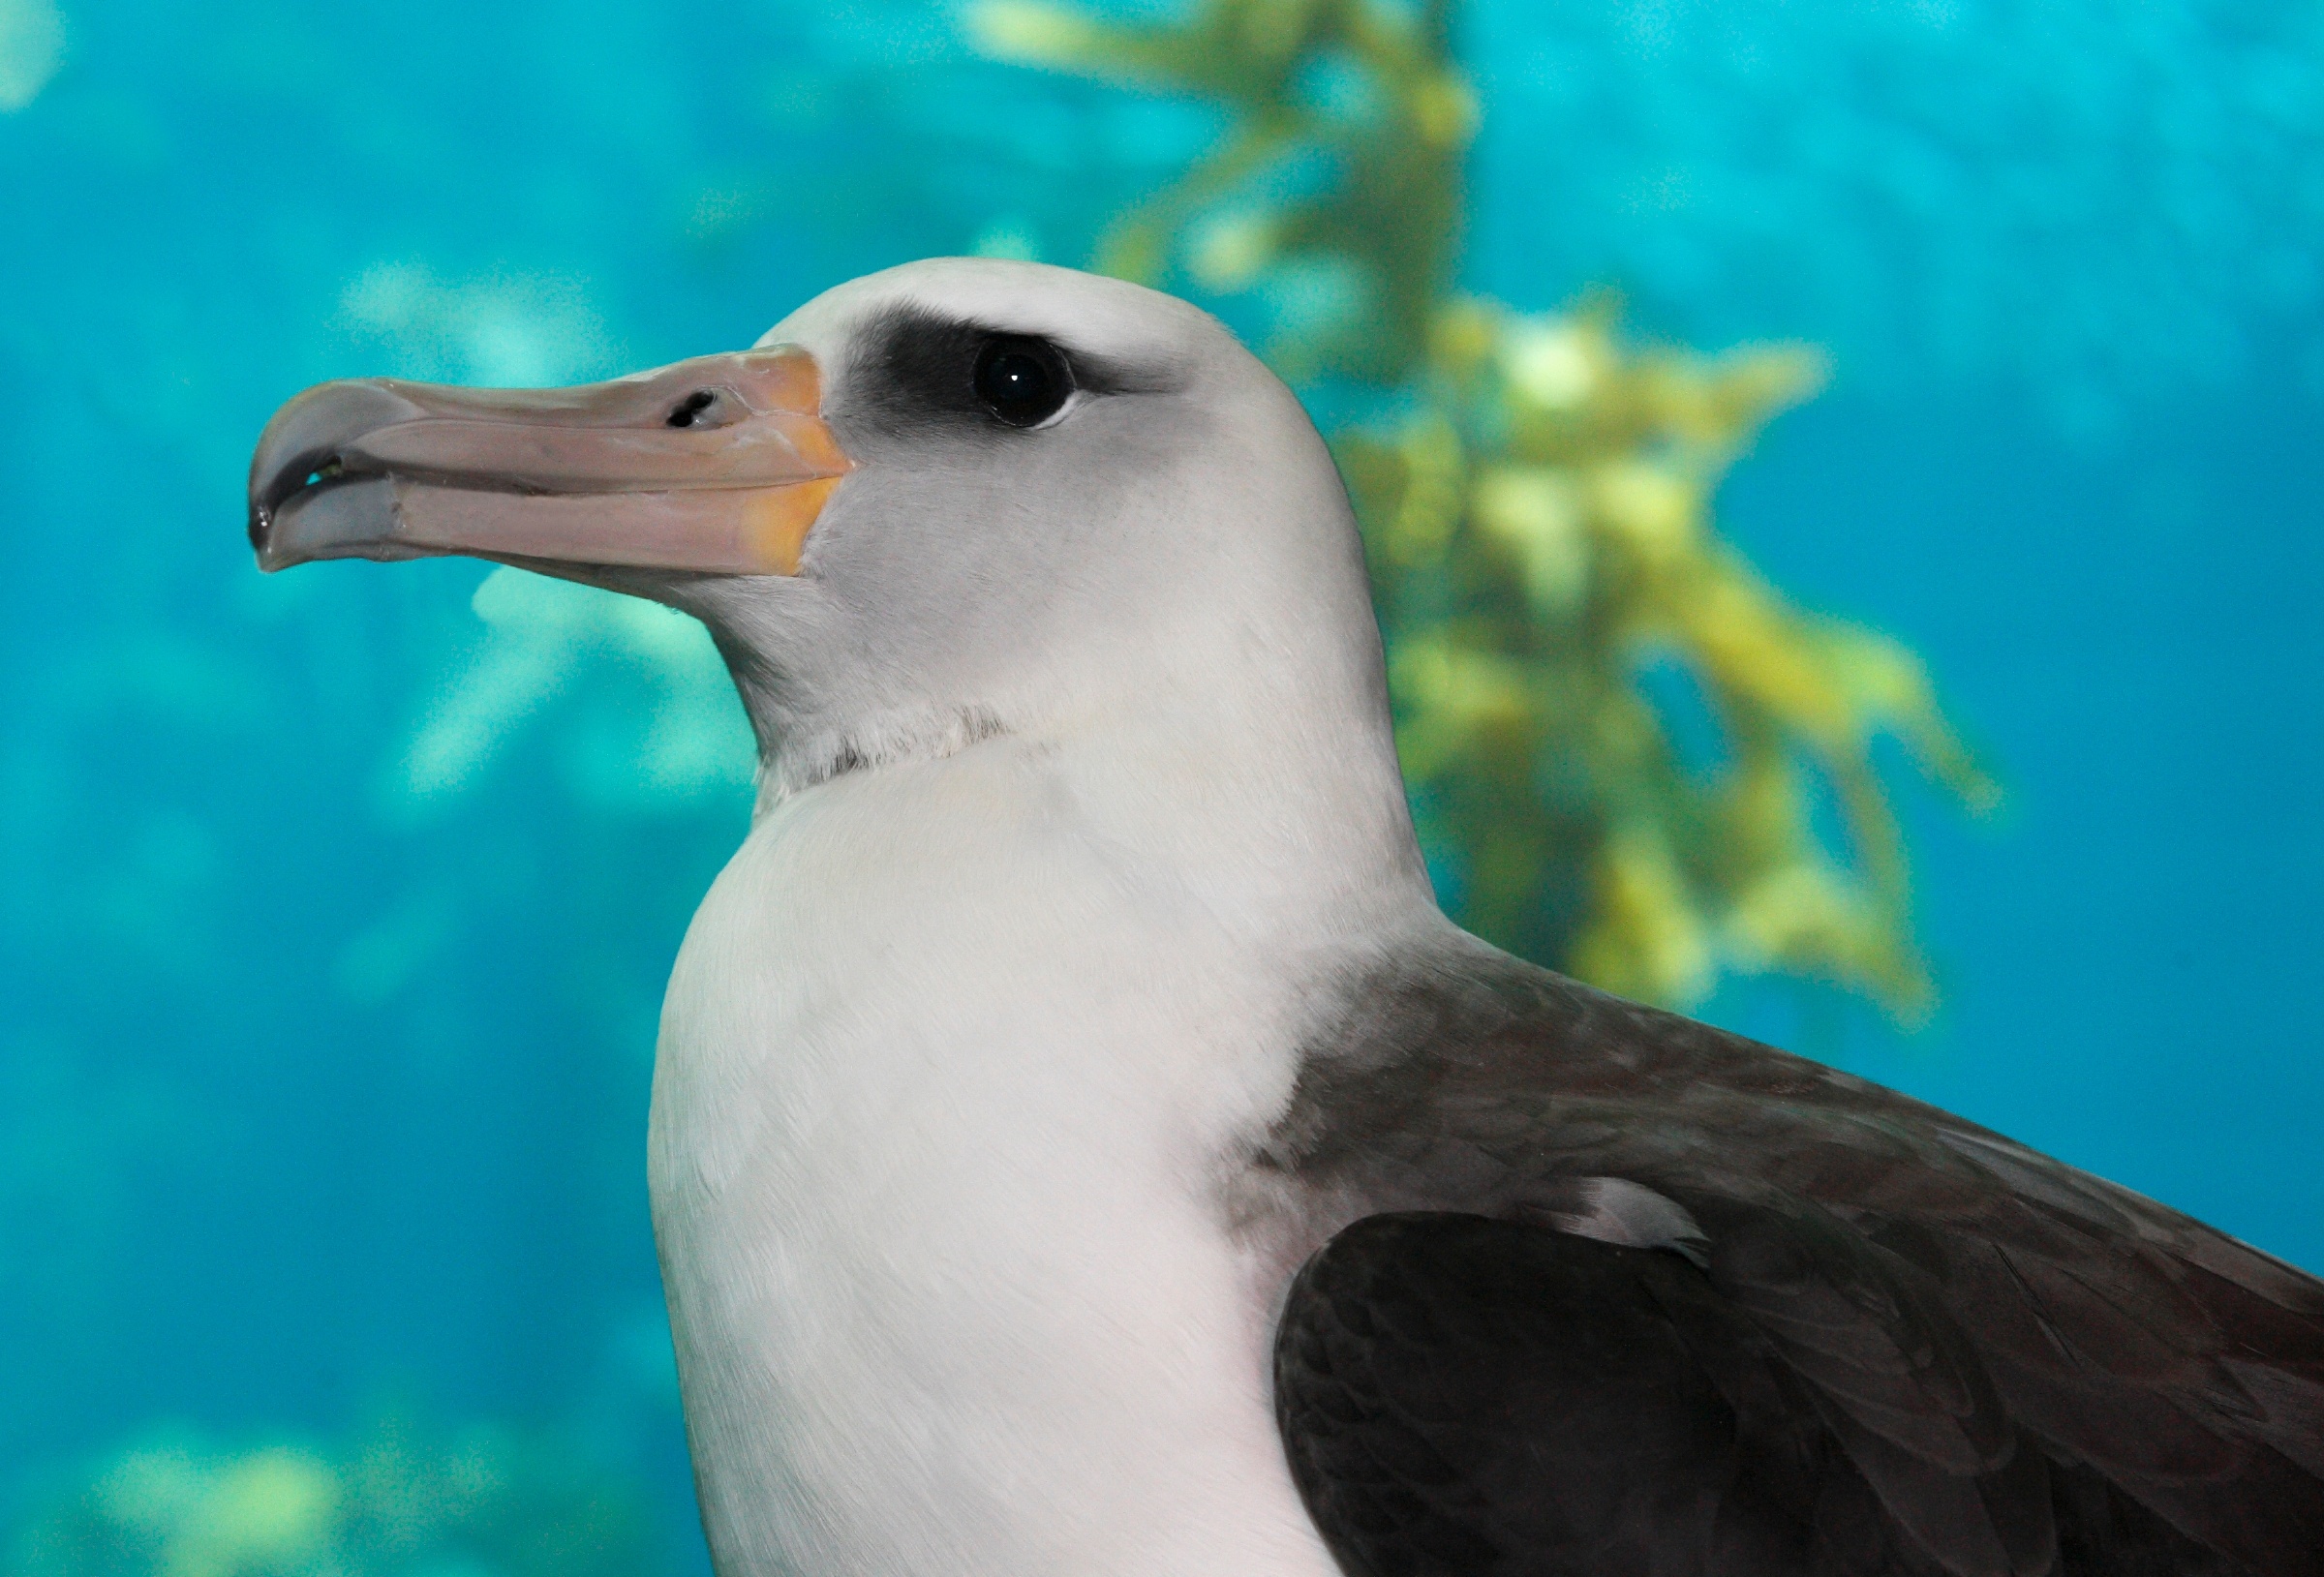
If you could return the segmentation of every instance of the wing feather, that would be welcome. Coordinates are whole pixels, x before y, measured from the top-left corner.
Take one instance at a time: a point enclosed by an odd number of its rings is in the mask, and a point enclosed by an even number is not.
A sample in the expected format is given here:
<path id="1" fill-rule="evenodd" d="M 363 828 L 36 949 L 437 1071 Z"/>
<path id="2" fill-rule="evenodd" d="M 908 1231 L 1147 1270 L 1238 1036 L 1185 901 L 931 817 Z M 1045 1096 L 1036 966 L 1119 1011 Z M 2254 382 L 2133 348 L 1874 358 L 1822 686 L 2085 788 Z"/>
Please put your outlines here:
<path id="1" fill-rule="evenodd" d="M 1318 1250 L 1292 1284 L 1278 1341 L 1278 1403 L 1287 1447 L 1319 1526 L 1350 1572 L 1915 1573 L 1959 1577 L 2324 1577 L 2324 1284 L 2198 1223 L 1905 1096 L 1705 1026 L 1617 1000 L 1465 942 L 1391 969 L 1318 1039 L 1298 1097 L 1257 1163 Z"/>

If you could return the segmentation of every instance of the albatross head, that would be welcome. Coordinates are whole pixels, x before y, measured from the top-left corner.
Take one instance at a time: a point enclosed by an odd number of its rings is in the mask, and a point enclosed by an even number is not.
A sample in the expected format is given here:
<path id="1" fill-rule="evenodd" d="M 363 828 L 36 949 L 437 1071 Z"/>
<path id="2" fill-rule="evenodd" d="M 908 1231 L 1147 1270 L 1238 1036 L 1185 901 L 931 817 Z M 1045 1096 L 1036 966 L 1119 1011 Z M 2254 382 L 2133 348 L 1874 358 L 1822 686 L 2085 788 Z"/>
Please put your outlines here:
<path id="1" fill-rule="evenodd" d="M 266 428 L 251 472 L 251 534 L 263 568 L 326 558 L 469 554 L 656 598 L 702 618 L 728 658 L 779 793 L 864 765 L 952 750 L 994 734 L 1050 743 L 1095 731 L 1172 729 L 1217 771 L 1337 777 L 1408 842 L 1389 738 L 1380 653 L 1355 527 L 1330 456 L 1293 395 L 1210 317 L 1167 295 L 1064 268 L 950 258 L 906 265 L 838 287 L 792 314 L 750 350 L 697 358 L 602 384 L 531 391 L 449 389 L 377 379 L 327 383 L 291 399 Z"/>

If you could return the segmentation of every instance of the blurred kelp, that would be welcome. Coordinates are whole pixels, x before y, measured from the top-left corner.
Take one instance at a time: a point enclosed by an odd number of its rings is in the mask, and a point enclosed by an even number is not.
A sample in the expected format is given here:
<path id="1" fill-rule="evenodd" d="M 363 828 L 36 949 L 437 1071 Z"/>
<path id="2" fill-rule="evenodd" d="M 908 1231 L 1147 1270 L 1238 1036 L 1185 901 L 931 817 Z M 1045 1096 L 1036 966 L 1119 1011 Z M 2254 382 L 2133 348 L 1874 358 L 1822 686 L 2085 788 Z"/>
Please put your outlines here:
<path id="1" fill-rule="evenodd" d="M 333 1451 L 285 1441 L 229 1450 L 184 1439 L 158 1439 L 121 1452 L 24 1526 L 5 1552 L 7 1577 L 657 1577 L 668 1567 L 634 1484 L 600 1468 L 567 1440 L 479 1428 L 443 1438 L 399 1421 L 382 1424 Z"/>
<path id="2" fill-rule="evenodd" d="M 1285 376 L 1364 410 L 1332 439 L 1362 522 L 1389 653 L 1400 750 L 1429 855 L 1452 907 L 1484 935 L 1621 992 L 1681 1006 L 1702 1000 L 1723 974 L 1778 972 L 1863 991 L 1908 1022 L 1926 1013 L 1933 990 L 1911 935 L 1907 859 L 1875 748 L 1886 737 L 1972 809 L 1990 804 L 1995 790 L 1953 735 L 1913 654 L 1881 634 L 1792 608 L 1713 527 L 1709 502 L 1724 472 L 1772 416 L 1815 392 L 1825 373 L 1814 350 L 1777 345 L 1704 356 L 1631 344 L 1603 297 L 1557 315 L 1526 315 L 1453 288 L 1476 96 L 1454 59 L 1448 0 L 1202 0 L 1178 21 L 1126 23 L 1034 0 L 986 0 L 970 15 L 977 39 L 993 55 L 1210 102 L 1227 112 L 1226 134 L 1191 169 L 1109 227 L 1096 266 L 1211 298 L 1260 325 L 1264 349 Z"/>
<path id="3" fill-rule="evenodd" d="M 588 704 L 566 716 L 557 742 L 559 776 L 580 803 L 598 808 L 677 805 L 748 792 L 751 752 L 749 728 L 719 656 L 698 622 L 658 605 L 503 566 L 481 583 L 471 601 L 486 635 L 447 675 L 413 730 L 391 781 L 398 797 L 414 804 L 448 796 L 469 785 L 533 715 L 564 696 L 586 696 Z"/>
<path id="4" fill-rule="evenodd" d="M 63 19 L 52 0 L 0 0 L 0 114 L 24 109 L 36 99 L 61 66 L 66 40 Z"/>

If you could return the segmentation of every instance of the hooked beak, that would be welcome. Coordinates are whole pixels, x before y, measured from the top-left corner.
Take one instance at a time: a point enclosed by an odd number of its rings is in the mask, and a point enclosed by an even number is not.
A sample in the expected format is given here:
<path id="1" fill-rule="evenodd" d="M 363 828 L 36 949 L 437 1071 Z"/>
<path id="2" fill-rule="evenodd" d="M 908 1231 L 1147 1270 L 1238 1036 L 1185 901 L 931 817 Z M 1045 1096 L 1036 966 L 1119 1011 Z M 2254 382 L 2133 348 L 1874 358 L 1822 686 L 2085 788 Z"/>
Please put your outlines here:
<path id="1" fill-rule="evenodd" d="M 820 417 L 820 375 L 811 354 L 793 347 L 700 357 L 609 382 L 543 390 L 469 389 L 376 379 L 330 381 L 294 396 L 269 420 L 254 457 L 250 480 L 250 538 L 263 571 L 333 557 L 393 560 L 447 554 L 581 566 L 635 566 L 718 574 L 794 575 L 820 508 L 852 464 Z"/>

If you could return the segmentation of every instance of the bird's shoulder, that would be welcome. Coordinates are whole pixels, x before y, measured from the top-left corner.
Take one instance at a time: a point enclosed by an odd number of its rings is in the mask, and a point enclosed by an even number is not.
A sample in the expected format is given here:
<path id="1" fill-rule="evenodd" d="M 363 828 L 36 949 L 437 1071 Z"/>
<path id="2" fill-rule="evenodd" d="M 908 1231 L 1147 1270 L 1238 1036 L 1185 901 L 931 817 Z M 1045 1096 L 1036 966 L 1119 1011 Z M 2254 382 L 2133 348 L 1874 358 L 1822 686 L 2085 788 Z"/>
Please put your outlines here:
<path id="1" fill-rule="evenodd" d="M 1658 1010 L 1618 999 L 1464 940 L 1412 950 L 1341 982 L 1314 1027 L 1291 1104 L 1255 1152 L 1251 1171 L 1295 1204 L 1297 1251 L 1278 1340 L 1278 1404 L 1312 1497 L 1349 1482 L 1316 1466 L 1364 1417 L 1350 1462 L 1415 1447 L 1392 1418 L 1430 1419 L 1424 1443 L 1436 1457 L 1534 1429 L 1518 1453 L 1538 1461 L 1562 1438 L 1510 1421 L 1513 1376 L 1569 1372 L 1541 1368 L 1555 1328 L 1518 1317 L 1561 1300 L 1628 1330 L 1555 1409 L 1613 1408 L 1706 1386 L 1729 1419 L 1729 1434 L 1706 1445 L 1682 1406 L 1663 1435 L 1641 1430 L 1637 1448 L 1695 1453 L 1711 1501 L 1789 1532 L 1892 1549 L 1907 1569 L 2035 1573 L 2151 1545 L 2163 1570 L 2324 1571 L 2324 1286 L 2215 1229 L 1952 1115 L 1845 1073 Z M 1434 1537 L 1541 1511 L 1506 1500 L 1413 1524 Z M 1638 1527 L 1679 1526 L 1662 1513 L 1624 1512 Z"/>
<path id="2" fill-rule="evenodd" d="M 1803 1199 L 1868 1228 L 1892 1222 L 1988 1233 L 2042 1223 L 2169 1255 L 2324 1319 L 2324 1284 L 2176 1211 L 1942 1109 L 1850 1073 L 1667 1011 L 1623 999 L 1456 934 L 1382 957 L 1337 982 L 1312 1018 L 1291 1100 L 1253 1150 L 1254 1167 L 1313 1191 L 1337 1191 L 1370 1210 L 1464 1210 L 1489 1215 L 1537 1215 L 1575 1200 L 1576 1179 L 1617 1178 L 1679 1198 L 1759 1202 Z"/>

